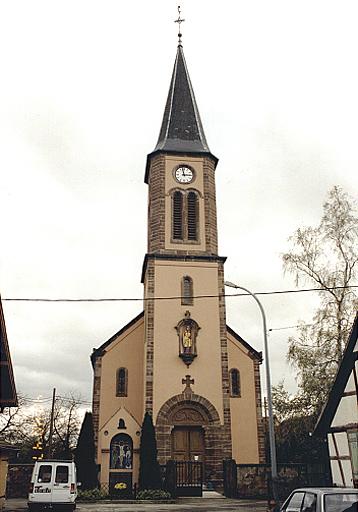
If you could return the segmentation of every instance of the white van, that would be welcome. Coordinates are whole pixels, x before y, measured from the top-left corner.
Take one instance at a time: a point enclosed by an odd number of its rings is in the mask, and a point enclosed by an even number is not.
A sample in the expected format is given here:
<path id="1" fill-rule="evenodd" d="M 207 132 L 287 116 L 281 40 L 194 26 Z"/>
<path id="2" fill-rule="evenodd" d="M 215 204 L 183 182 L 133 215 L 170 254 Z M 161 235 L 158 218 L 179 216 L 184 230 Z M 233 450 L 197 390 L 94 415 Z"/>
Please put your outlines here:
<path id="1" fill-rule="evenodd" d="M 57 509 L 61 511 L 73 511 L 76 506 L 75 502 L 77 495 L 76 468 L 74 461 L 46 460 L 36 461 L 33 470 L 30 487 L 28 501 L 28 507 L 30 511 L 40 510 L 44 508 Z"/>

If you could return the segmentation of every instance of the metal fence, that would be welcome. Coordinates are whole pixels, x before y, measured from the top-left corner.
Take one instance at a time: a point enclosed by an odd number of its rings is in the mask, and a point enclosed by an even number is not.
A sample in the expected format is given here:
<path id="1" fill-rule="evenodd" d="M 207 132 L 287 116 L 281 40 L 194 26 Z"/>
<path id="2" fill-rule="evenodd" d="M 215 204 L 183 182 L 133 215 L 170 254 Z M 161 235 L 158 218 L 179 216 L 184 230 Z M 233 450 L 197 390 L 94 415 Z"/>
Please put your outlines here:
<path id="1" fill-rule="evenodd" d="M 6 494 L 7 498 L 27 498 L 31 479 L 32 471 L 35 464 L 9 464 L 8 468 L 7 481 Z"/>

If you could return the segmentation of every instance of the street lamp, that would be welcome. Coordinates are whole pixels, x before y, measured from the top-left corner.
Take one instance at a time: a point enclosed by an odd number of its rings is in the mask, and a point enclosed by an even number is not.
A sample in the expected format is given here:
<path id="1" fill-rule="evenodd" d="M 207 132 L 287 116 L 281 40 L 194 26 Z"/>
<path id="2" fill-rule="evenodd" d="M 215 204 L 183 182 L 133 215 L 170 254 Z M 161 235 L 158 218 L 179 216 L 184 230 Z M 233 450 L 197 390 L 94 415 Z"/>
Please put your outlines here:
<path id="1" fill-rule="evenodd" d="M 262 316 L 263 322 L 264 344 L 264 354 L 266 374 L 266 385 L 267 389 L 268 411 L 269 435 L 269 440 L 271 464 L 272 486 L 274 500 L 278 505 L 278 496 L 276 482 L 277 484 L 277 467 L 276 454 L 275 437 L 273 417 L 272 397 L 269 358 L 268 352 L 267 329 L 265 312 L 262 305 L 256 295 L 249 290 L 243 287 L 225 280 L 224 285 L 233 288 L 243 290 L 253 297 L 259 306 Z"/>

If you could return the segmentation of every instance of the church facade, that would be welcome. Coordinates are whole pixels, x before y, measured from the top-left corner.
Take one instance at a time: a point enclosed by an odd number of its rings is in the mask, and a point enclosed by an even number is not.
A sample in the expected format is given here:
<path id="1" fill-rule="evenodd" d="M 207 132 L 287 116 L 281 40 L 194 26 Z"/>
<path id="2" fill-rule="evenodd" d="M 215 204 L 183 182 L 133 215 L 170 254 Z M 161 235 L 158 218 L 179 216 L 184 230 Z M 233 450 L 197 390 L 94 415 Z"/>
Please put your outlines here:
<path id="1" fill-rule="evenodd" d="M 97 462 L 100 466 L 100 483 L 112 486 L 118 481 L 131 485 L 138 481 L 140 431 L 145 412 L 151 413 L 156 432 L 159 463 L 164 464 L 169 460 L 201 460 L 204 466 L 204 480 L 221 490 L 223 459 L 234 458 L 237 463 L 264 463 L 264 441 L 261 411 L 260 373 L 261 355 L 226 324 L 224 288 L 224 265 L 226 258 L 218 255 L 215 179 L 217 160 L 208 147 L 181 45 L 179 43 L 158 142 L 153 152 L 148 155 L 144 181 L 148 186 L 148 247 L 142 270 L 142 281 L 144 288 L 144 311 L 93 352 L 91 358 L 94 371 L 93 409 Z"/>

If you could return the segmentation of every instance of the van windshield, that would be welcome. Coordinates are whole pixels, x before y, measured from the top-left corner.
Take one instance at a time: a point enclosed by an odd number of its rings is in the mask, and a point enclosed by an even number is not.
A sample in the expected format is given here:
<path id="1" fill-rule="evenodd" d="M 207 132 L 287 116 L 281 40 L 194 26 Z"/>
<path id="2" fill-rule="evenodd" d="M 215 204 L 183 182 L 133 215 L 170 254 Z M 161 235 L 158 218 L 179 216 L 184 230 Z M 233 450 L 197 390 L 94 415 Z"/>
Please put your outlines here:
<path id="1" fill-rule="evenodd" d="M 68 466 L 57 466 L 56 470 L 55 481 L 57 483 L 68 483 L 69 475 L 69 470 Z"/>
<path id="2" fill-rule="evenodd" d="M 52 466 L 50 465 L 41 465 L 39 471 L 38 478 L 38 482 L 47 483 L 51 482 L 52 470 Z"/>

